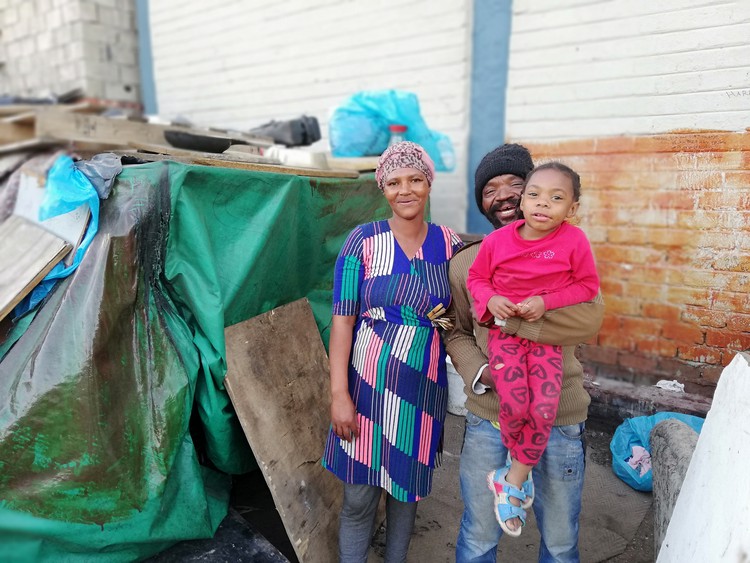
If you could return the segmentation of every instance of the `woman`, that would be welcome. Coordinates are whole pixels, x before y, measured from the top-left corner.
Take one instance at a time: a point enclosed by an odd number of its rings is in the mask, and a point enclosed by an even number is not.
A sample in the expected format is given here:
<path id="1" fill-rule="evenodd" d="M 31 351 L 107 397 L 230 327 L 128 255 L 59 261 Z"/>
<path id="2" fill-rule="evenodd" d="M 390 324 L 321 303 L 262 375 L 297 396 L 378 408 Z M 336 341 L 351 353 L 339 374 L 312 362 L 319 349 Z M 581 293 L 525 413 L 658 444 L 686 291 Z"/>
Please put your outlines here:
<path id="1" fill-rule="evenodd" d="M 445 320 L 439 317 L 449 305 L 448 261 L 462 244 L 458 236 L 448 228 L 424 222 L 424 214 L 434 176 L 434 164 L 421 146 L 405 141 L 389 147 L 380 158 L 375 177 L 392 210 L 391 219 L 359 226 L 349 234 L 337 261 L 334 280 L 333 317 L 329 349 L 331 388 L 331 426 L 322 464 L 344 482 L 344 501 L 340 517 L 339 555 L 342 562 L 366 562 L 381 490 L 386 490 L 386 563 L 405 561 L 416 514 L 416 502 L 429 494 L 446 412 L 447 384 L 444 349 L 438 330 Z"/>

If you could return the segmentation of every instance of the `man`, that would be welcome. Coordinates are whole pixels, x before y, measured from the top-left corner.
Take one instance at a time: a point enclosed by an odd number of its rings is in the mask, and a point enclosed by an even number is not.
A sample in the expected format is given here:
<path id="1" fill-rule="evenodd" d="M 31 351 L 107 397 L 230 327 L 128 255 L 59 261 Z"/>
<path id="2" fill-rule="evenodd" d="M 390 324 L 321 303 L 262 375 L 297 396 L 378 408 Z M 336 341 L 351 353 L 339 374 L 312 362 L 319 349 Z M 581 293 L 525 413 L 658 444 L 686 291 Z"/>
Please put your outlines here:
<path id="1" fill-rule="evenodd" d="M 563 381 L 557 417 L 546 450 L 532 472 L 535 494 L 533 507 L 541 537 L 539 561 L 579 562 L 578 528 L 584 473 L 585 448 L 583 432 L 590 398 L 584 388 L 582 367 L 574 355 L 575 346 L 593 337 L 601 326 L 604 306 L 600 294 L 594 301 L 550 311 L 533 324 L 512 316 L 501 330 L 538 342 L 563 346 Z M 467 393 L 466 426 L 460 464 L 460 483 L 464 509 L 456 549 L 456 563 L 496 562 L 498 544 L 502 531 L 495 519 L 493 506 L 494 500 L 485 480 L 489 472 L 506 464 L 507 450 L 503 445 L 497 423 L 499 405 L 487 362 L 487 328 L 477 324 L 472 314 L 471 299 L 466 287 L 467 272 L 478 252 L 479 243 L 466 247 L 451 259 L 449 274 L 453 299 L 450 314 L 455 327 L 446 334 L 446 348 L 457 371 L 464 380 Z M 480 210 L 497 229 L 518 219 L 517 211 L 525 178 L 534 166 L 527 148 L 517 144 L 505 144 L 487 154 L 480 163 L 475 174 L 475 197 Z"/>

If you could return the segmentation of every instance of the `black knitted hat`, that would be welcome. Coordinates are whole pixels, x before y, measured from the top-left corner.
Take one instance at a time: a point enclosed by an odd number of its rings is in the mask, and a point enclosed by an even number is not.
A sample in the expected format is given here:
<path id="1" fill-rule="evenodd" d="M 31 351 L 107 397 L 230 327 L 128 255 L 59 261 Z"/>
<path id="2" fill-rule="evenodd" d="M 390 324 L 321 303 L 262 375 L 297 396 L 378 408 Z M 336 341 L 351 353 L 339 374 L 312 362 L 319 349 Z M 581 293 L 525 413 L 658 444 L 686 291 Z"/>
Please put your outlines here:
<path id="1" fill-rule="evenodd" d="M 531 156 L 527 148 L 519 144 L 503 144 L 485 155 L 478 165 L 475 175 L 475 196 L 478 208 L 484 214 L 482 203 L 482 191 L 485 185 L 494 177 L 506 174 L 513 174 L 525 180 L 528 174 L 534 166 Z"/>

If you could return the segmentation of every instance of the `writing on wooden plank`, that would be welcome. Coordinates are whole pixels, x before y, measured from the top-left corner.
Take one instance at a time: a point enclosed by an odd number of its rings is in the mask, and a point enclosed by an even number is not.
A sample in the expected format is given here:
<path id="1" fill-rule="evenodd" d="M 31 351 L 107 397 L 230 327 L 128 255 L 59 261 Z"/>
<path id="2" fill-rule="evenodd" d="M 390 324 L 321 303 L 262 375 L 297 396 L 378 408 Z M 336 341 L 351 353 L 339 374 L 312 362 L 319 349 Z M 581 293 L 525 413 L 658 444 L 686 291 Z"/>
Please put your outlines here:
<path id="1" fill-rule="evenodd" d="M 326 563 L 337 560 L 338 534 L 338 515 L 341 504 L 342 487 L 339 481 L 322 467 L 321 459 L 329 426 L 329 376 L 327 356 L 308 301 L 302 299 L 227 328 L 225 334 L 228 369 L 225 384 L 246 436 L 270 490 L 291 542 L 300 561 L 304 563 Z"/>

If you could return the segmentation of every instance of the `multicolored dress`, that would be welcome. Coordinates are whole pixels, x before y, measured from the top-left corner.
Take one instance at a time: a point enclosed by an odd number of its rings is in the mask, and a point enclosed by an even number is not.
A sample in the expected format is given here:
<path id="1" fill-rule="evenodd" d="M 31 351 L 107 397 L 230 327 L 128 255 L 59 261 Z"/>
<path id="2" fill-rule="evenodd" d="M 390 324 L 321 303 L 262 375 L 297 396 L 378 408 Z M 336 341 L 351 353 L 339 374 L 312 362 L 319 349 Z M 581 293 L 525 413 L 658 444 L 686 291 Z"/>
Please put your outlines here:
<path id="1" fill-rule="evenodd" d="M 344 482 L 382 487 L 398 500 L 412 502 L 429 495 L 438 447 L 441 440 L 447 405 L 447 379 L 444 348 L 439 332 L 426 315 L 438 305 L 449 306 L 448 261 L 463 244 L 454 231 L 430 223 L 425 241 L 411 260 L 403 253 L 386 220 L 359 226 L 350 233 L 338 257 L 334 275 L 333 315 L 357 316 L 348 375 L 349 391 L 356 407 L 360 436 L 349 442 L 340 439 L 330 429 L 322 464 Z"/>

